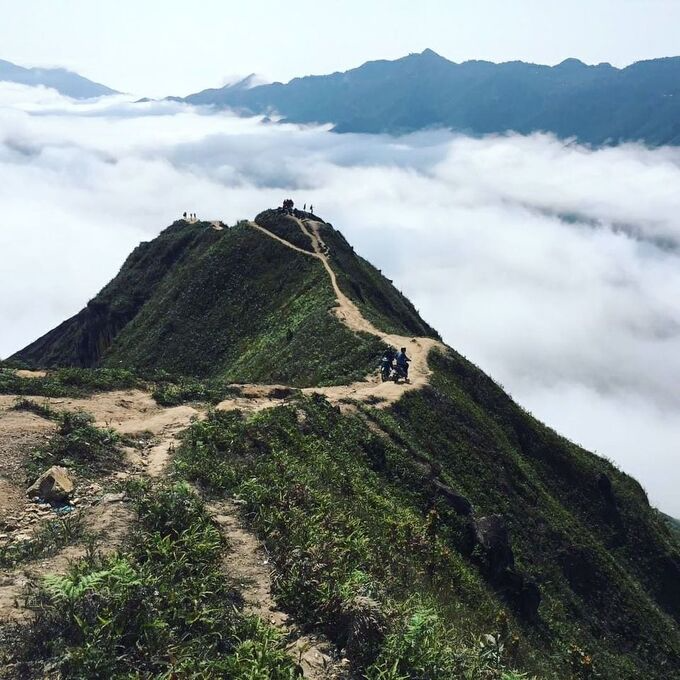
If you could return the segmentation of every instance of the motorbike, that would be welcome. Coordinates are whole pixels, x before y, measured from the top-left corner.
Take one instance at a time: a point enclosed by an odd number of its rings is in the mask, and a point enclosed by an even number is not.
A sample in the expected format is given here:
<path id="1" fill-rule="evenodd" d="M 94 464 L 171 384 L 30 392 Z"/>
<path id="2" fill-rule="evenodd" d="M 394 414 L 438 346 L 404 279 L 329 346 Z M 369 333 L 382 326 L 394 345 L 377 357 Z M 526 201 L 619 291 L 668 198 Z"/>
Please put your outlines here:
<path id="1" fill-rule="evenodd" d="M 397 383 L 401 380 L 408 383 L 408 377 L 403 367 L 395 365 L 394 366 L 392 361 L 384 357 L 380 365 L 380 369 L 381 379 L 383 382 L 390 381 Z"/>
<path id="2" fill-rule="evenodd" d="M 394 371 L 392 366 L 392 362 L 384 358 L 381 362 L 380 368 L 381 378 L 383 382 L 385 382 L 393 379 L 392 375 Z"/>

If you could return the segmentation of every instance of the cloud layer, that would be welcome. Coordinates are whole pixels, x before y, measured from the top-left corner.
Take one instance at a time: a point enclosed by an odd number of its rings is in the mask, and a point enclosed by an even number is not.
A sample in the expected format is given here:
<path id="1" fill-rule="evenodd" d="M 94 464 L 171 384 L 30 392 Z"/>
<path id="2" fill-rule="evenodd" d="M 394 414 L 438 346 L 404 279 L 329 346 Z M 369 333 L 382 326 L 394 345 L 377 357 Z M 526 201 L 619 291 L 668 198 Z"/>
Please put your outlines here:
<path id="1" fill-rule="evenodd" d="M 450 344 L 498 379 L 517 400 L 558 431 L 612 459 L 643 482 L 655 504 L 680 517 L 679 474 L 674 463 L 680 434 L 680 149 L 649 150 L 633 145 L 595 151 L 540 135 L 473 139 L 437 131 L 400 138 L 332 134 L 325 128 L 282 125 L 202 111 L 174 103 L 133 104 L 121 98 L 77 104 L 46 90 L 0 84 L 0 287 L 0 356 L 8 355 L 81 308 L 118 269 L 127 253 L 141 240 L 150 239 L 185 210 L 233 223 L 293 195 L 340 228 L 359 251 L 392 278 Z"/>

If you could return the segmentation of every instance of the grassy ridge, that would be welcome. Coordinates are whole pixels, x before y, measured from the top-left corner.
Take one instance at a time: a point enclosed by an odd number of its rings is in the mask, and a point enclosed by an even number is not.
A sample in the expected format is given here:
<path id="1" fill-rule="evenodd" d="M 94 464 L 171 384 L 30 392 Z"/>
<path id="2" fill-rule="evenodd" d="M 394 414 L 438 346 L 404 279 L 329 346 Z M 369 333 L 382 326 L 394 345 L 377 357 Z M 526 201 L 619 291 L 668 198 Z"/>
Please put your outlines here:
<path id="1" fill-rule="evenodd" d="M 574 643 L 591 650 L 596 650 L 610 677 L 665 677 L 670 667 L 678 669 L 680 638 L 677 582 L 680 577 L 680 552 L 678 544 L 650 506 L 638 483 L 606 461 L 568 442 L 521 410 L 495 383 L 452 350 L 447 356 L 431 355 L 431 364 L 435 370 L 432 388 L 406 395 L 390 413 L 376 413 L 376 421 L 414 451 L 429 458 L 444 472 L 444 480 L 471 501 L 479 514 L 501 513 L 509 523 L 517 563 L 538 581 L 542 594 L 541 615 L 555 640 L 568 633 Z"/>
<path id="2" fill-rule="evenodd" d="M 177 471 L 216 494 L 232 493 L 241 498 L 246 516 L 264 540 L 276 566 L 275 593 L 279 602 L 302 622 L 316 622 L 339 647 L 344 647 L 357 672 L 369 678 L 501 678 L 525 656 L 513 622 L 475 569 L 450 543 L 452 513 L 447 507 L 431 508 L 426 482 L 408 454 L 371 433 L 362 418 L 342 415 L 322 399 L 302 399 L 294 406 L 270 409 L 246 421 L 237 413 L 218 412 L 191 427 L 176 461 Z"/>
<path id="3" fill-rule="evenodd" d="M 326 274 L 319 262 L 296 253 L 244 224 L 229 230 L 211 247 L 179 268 L 172 278 L 162 284 L 154 297 L 120 334 L 104 360 L 107 366 L 130 365 L 139 370 L 162 369 L 173 373 L 203 377 L 218 376 L 233 382 L 287 383 L 297 386 L 346 382 L 364 375 L 376 365 L 381 348 L 375 337 L 354 335 L 328 312 L 335 300 Z"/>
<path id="4" fill-rule="evenodd" d="M 320 229 L 322 239 L 329 249 L 330 263 L 336 273 L 338 284 L 345 294 L 358 305 L 365 317 L 385 332 L 419 336 L 426 336 L 440 339 L 439 334 L 422 319 L 413 305 L 378 269 L 355 253 L 352 247 L 341 234 L 330 225 L 323 224 Z"/>
<path id="5" fill-rule="evenodd" d="M 352 333 L 329 312 L 336 302 L 326 272 L 317 260 L 299 254 L 243 223 L 220 232 L 203 223 L 191 224 L 177 222 L 152 241 L 139 246 L 130 256 L 119 273 L 80 313 L 12 357 L 31 366 L 91 366 L 130 370 L 147 375 L 159 369 L 172 374 L 204 379 L 217 378 L 233 382 L 287 383 L 296 386 L 339 384 L 359 379 L 376 368 L 382 346 L 375 337 Z M 282 234 L 294 240 L 298 236 L 312 246 L 295 224 L 295 231 Z"/>
<path id="6" fill-rule="evenodd" d="M 97 366 L 122 329 L 132 320 L 147 301 L 152 298 L 161 282 L 171 276 L 183 260 L 200 252 L 215 240 L 215 231 L 179 220 L 166 229 L 152 241 L 141 243 L 127 258 L 118 275 L 95 296 L 84 309 L 16 354 L 14 358 L 33 366 L 46 367 L 66 366 L 85 367 Z"/>
<path id="7" fill-rule="evenodd" d="M 372 622 L 364 633 L 367 643 L 353 651 L 353 663 L 368 677 L 501 677 L 471 671 L 480 660 L 471 652 L 470 641 L 488 634 L 504 642 L 497 673 L 516 667 L 543 677 L 653 678 L 662 680 L 680 671 L 680 633 L 675 616 L 677 545 L 635 482 L 605 461 L 570 444 L 517 407 L 495 384 L 460 356 L 431 356 L 435 373 L 432 387 L 406 394 L 392 409 L 378 410 L 363 405 L 358 415 L 344 415 L 321 399 L 300 399 L 296 405 L 270 410 L 244 421 L 235 413 L 219 413 L 192 427 L 177 460 L 178 471 L 216 493 L 234 493 L 243 500 L 246 516 L 267 544 L 277 566 L 277 598 L 302 621 L 316 621 L 340 647 L 350 644 L 354 615 Z M 542 601 L 536 618 L 527 618 L 509 586 L 493 581 L 470 539 L 471 521 L 494 514 L 502 515 L 509 527 L 516 572 L 537 582 Z M 423 618 L 428 651 L 416 661 L 405 648 L 410 624 Z M 448 500 L 454 492 L 473 503 L 472 519 Z M 368 610 L 356 614 L 357 601 Z"/>

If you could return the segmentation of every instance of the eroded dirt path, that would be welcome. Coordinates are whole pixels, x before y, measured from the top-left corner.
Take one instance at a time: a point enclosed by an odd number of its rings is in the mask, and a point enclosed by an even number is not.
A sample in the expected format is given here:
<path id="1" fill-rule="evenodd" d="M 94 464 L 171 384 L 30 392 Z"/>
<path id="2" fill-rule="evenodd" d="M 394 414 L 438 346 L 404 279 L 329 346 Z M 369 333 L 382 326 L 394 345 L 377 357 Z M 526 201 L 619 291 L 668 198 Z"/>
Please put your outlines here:
<path id="1" fill-rule="evenodd" d="M 303 634 L 289 619 L 288 615 L 279 609 L 272 593 L 272 571 L 267 554 L 262 544 L 245 526 L 240 518 L 238 507 L 232 500 L 222 500 L 206 504 L 214 520 L 227 540 L 230 548 L 224 559 L 225 572 L 238 584 L 245 601 L 245 611 L 258 617 L 283 632 L 290 641 L 286 647 L 301 669 L 304 677 L 313 680 L 323 680 L 338 677 L 341 672 L 340 665 L 332 658 L 332 648 L 329 642 L 321 637 Z"/>
<path id="2" fill-rule="evenodd" d="M 317 258 L 327 271 L 338 304 L 333 311 L 340 321 L 353 331 L 367 333 L 378 337 L 385 343 L 396 348 L 405 347 L 411 360 L 409 372 L 410 384 L 397 384 L 391 381 L 383 382 L 377 372 L 369 374 L 364 380 L 346 385 L 303 388 L 304 393 L 323 393 L 331 402 L 336 403 L 351 399 L 362 401 L 370 400 L 376 408 L 384 407 L 396 402 L 406 391 L 420 389 L 428 383 L 431 375 L 427 358 L 432 349 L 445 349 L 444 344 L 430 337 L 416 337 L 385 333 L 376 328 L 370 321 L 365 318 L 356 304 L 343 293 L 338 284 L 336 275 L 328 259 L 328 249 L 321 237 L 319 229 L 322 223 L 311 220 L 303 220 L 291 217 L 310 240 L 314 252 L 307 251 L 294 245 L 254 222 L 249 222 L 250 226 L 287 247 L 307 256 Z"/>

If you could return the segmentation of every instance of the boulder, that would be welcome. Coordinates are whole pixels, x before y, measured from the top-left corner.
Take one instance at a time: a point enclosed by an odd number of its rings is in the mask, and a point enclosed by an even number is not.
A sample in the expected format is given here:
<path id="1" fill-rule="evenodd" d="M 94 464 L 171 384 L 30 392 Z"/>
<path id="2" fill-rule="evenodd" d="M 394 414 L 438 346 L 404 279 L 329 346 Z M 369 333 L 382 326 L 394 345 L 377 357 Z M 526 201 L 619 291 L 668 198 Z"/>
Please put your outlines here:
<path id="1" fill-rule="evenodd" d="M 73 482 L 65 468 L 58 466 L 53 466 L 41 475 L 27 491 L 29 497 L 37 497 L 52 503 L 57 503 L 66 501 L 73 492 L 75 487 Z"/>
<path id="2" fill-rule="evenodd" d="M 504 519 L 499 515 L 491 515 L 473 520 L 474 540 L 481 569 L 491 584 L 504 595 L 506 599 L 524 619 L 535 620 L 541 600 L 541 593 L 539 587 L 532 579 L 515 568 L 514 555 L 510 544 L 508 531 Z"/>
<path id="3" fill-rule="evenodd" d="M 475 539 L 483 554 L 486 568 L 492 581 L 498 578 L 505 570 L 514 566 L 514 556 L 510 545 L 507 527 L 503 518 L 499 515 L 491 515 L 475 520 Z"/>

